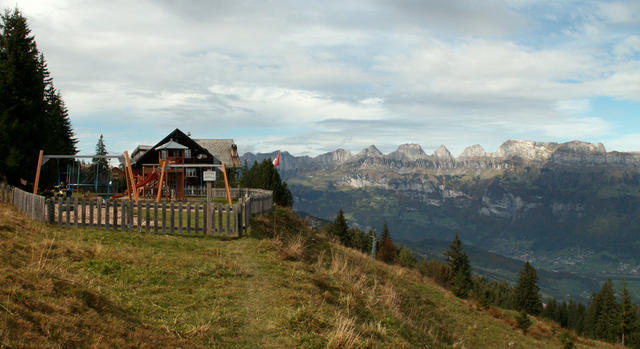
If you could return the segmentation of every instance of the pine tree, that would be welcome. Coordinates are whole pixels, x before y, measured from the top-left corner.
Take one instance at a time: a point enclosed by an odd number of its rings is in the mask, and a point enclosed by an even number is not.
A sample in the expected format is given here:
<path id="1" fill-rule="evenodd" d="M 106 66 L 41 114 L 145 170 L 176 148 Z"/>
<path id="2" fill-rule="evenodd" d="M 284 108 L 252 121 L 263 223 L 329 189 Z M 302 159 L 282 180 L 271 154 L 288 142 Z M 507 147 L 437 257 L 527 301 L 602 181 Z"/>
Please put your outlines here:
<path id="1" fill-rule="evenodd" d="M 519 277 L 516 287 L 514 288 L 515 306 L 517 310 L 524 311 L 529 314 L 536 315 L 542 311 L 542 304 L 539 293 L 539 288 L 537 284 L 537 274 L 535 270 L 527 260 L 524 265 Z"/>
<path id="2" fill-rule="evenodd" d="M 454 239 L 449 247 L 449 250 L 445 252 L 447 262 L 453 274 L 453 283 L 451 287 L 452 292 L 457 296 L 461 298 L 466 298 L 471 290 L 473 286 L 471 278 L 471 268 L 466 254 L 462 248 L 462 244 L 456 232 Z"/>
<path id="3" fill-rule="evenodd" d="M 412 251 L 408 248 L 404 246 L 401 246 L 398 255 L 398 260 L 400 264 L 401 265 L 407 267 L 414 267 L 417 262 L 416 258 Z"/>
<path id="4" fill-rule="evenodd" d="M 247 188 L 259 188 L 273 191 L 274 203 L 285 207 L 289 207 L 293 205 L 293 197 L 285 181 L 282 181 L 280 175 L 273 165 L 270 159 L 266 159 L 259 164 L 256 160 L 250 168 L 243 168 L 240 180 L 240 186 Z"/>
<path id="5" fill-rule="evenodd" d="M 599 293 L 593 295 L 587 313 L 587 320 L 588 334 L 595 338 L 610 341 L 615 341 L 618 336 L 620 326 L 619 324 L 618 305 L 616 301 L 612 282 L 609 278 L 603 285 Z"/>
<path id="6" fill-rule="evenodd" d="M 43 56 L 38 51 L 25 17 L 16 9 L 0 15 L 0 87 L 0 177 L 6 177 L 10 183 L 17 185 L 20 178 L 33 179 L 35 166 L 39 150 L 43 150 L 48 154 L 74 154 L 76 141 L 73 137 L 67 111 L 61 98 L 54 88 Z M 41 183 L 46 183 L 47 177 L 43 177 Z"/>
<path id="7" fill-rule="evenodd" d="M 620 321 L 619 319 L 620 327 L 620 337 L 622 345 L 626 345 L 628 337 L 631 333 L 638 330 L 637 326 L 638 322 L 637 312 L 632 301 L 632 297 L 627 288 L 627 284 L 626 280 L 622 280 L 622 290 L 620 294 L 620 302 L 619 309 Z"/>
<path id="8" fill-rule="evenodd" d="M 336 218 L 331 227 L 331 231 L 332 235 L 338 238 L 343 245 L 350 247 L 349 234 L 349 229 L 345 216 L 344 218 L 344 213 L 342 209 L 340 209 L 336 217 Z"/>
<path id="9" fill-rule="evenodd" d="M 395 245 L 392 241 L 390 236 L 390 232 L 387 224 L 385 221 L 383 228 L 379 245 L 376 257 L 377 259 L 389 264 L 395 264 L 397 261 L 397 250 Z"/>
<path id="10" fill-rule="evenodd" d="M 532 322 L 529 318 L 526 312 L 527 311 L 521 310 L 518 317 L 516 319 L 517 325 L 519 329 L 523 331 L 523 333 L 526 333 L 528 329 L 532 324 Z"/>
<path id="11" fill-rule="evenodd" d="M 106 144 L 105 146 L 103 135 L 100 135 L 98 142 L 97 142 L 95 151 L 96 155 L 107 155 Z M 108 168 L 108 162 L 106 158 L 94 158 L 93 161 L 94 162 L 96 166 L 98 166 L 100 171 L 106 171 Z"/>

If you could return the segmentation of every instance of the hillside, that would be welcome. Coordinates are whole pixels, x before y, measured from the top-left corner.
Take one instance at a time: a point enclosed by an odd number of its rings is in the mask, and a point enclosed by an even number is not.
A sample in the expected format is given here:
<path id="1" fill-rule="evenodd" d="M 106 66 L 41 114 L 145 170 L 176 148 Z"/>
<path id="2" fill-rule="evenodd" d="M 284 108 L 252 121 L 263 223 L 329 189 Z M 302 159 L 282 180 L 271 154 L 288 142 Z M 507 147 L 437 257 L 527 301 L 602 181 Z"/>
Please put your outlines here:
<path id="1" fill-rule="evenodd" d="M 484 311 L 471 303 L 460 300 L 416 272 L 380 263 L 358 253 L 305 233 L 302 248 L 293 238 L 271 239 L 246 238 L 228 241 L 202 237 L 182 237 L 99 231 L 61 229 L 31 222 L 11 208 L 1 205 L 0 213 L 0 346 L 13 347 L 210 347 L 420 347 L 497 348 L 514 342 L 520 347 L 559 347 L 560 328 L 536 318 L 529 336 L 513 329 L 515 313 L 501 310 Z M 279 211 L 276 217 L 282 222 L 293 222 L 294 229 L 300 227 L 290 213 Z M 606 348 L 605 344 L 578 339 L 578 347 Z"/>

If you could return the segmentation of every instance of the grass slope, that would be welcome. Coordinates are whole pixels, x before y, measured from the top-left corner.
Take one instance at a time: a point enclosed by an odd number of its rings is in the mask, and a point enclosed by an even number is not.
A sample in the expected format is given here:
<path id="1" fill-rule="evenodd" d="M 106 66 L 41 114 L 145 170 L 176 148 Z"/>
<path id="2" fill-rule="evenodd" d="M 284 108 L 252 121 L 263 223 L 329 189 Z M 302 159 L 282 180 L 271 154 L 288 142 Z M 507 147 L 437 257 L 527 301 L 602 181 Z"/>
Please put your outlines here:
<path id="1" fill-rule="evenodd" d="M 515 342 L 520 347 L 560 347 L 558 326 L 536 319 L 528 336 L 514 329 L 516 313 L 493 309 L 485 312 L 470 302 L 458 299 L 415 271 L 383 264 L 317 236 L 277 234 L 271 239 L 246 238 L 227 241 L 203 237 L 185 237 L 92 230 L 63 229 L 32 222 L 11 208 L 0 204 L 0 347 L 350 347 L 407 347 L 501 348 Z M 279 210 L 274 215 L 282 225 L 293 219 L 290 211 Z M 580 339 L 577 347 L 609 347 L 604 344 Z M 273 223 L 264 217 L 265 225 Z"/>

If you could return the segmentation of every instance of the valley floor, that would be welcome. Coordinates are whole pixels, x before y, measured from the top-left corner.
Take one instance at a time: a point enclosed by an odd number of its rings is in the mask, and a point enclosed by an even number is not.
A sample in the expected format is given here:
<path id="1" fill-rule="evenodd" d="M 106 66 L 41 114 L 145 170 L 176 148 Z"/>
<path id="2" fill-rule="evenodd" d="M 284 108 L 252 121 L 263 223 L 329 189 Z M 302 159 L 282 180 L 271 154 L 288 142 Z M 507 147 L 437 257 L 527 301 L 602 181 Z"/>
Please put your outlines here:
<path id="1" fill-rule="evenodd" d="M 536 319 L 528 335 L 514 329 L 516 313 L 497 309 L 482 310 L 472 302 L 462 301 L 415 271 L 383 264 L 351 250 L 330 243 L 310 260 L 296 261 L 281 252 L 291 241 L 245 238 L 227 241 L 205 237 L 171 236 L 96 230 L 63 229 L 32 222 L 7 205 L 0 205 L 0 347 L 337 347 L 400 347 L 504 348 L 515 345 L 519 348 L 542 348 L 559 347 L 562 330 L 553 324 Z M 577 347 L 605 348 L 609 345 L 577 338 Z"/>

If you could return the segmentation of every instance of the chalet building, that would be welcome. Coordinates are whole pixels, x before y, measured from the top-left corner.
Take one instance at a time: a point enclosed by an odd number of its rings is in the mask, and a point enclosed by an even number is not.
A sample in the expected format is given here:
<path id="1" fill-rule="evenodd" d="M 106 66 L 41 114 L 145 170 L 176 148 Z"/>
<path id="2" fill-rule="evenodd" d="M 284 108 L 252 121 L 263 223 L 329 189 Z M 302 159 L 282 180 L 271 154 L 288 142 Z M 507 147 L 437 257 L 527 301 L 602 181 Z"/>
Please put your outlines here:
<path id="1" fill-rule="evenodd" d="M 168 160 L 170 165 L 175 165 L 166 171 L 168 189 L 178 198 L 184 198 L 186 188 L 196 188 L 201 189 L 204 185 L 202 176 L 204 171 L 213 169 L 205 165 L 219 165 L 224 161 L 226 168 L 241 168 L 241 162 L 238 156 L 237 147 L 231 139 L 193 139 L 178 129 L 176 129 L 153 146 L 140 145 L 131 153 L 133 173 L 141 180 L 152 177 L 150 175 L 160 167 L 160 160 Z"/>

